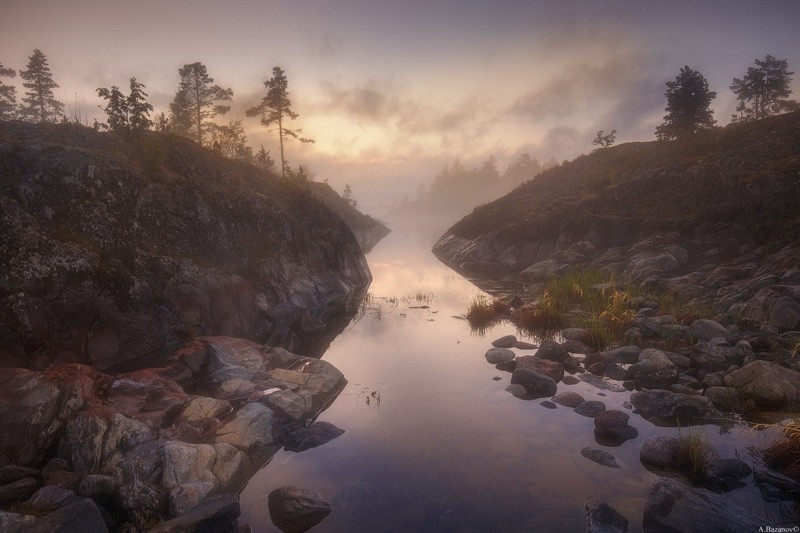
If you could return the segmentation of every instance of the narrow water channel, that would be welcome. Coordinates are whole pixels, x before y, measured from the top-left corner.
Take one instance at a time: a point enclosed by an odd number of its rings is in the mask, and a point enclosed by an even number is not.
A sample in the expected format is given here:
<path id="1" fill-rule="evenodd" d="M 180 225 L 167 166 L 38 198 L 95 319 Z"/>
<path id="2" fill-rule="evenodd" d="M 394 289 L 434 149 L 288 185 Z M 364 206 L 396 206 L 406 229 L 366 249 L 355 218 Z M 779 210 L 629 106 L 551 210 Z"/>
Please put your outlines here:
<path id="1" fill-rule="evenodd" d="M 602 497 L 630 521 L 630 531 L 639 531 L 649 488 L 660 476 L 644 468 L 637 457 L 643 440 L 654 434 L 678 434 L 677 428 L 658 428 L 633 414 L 630 423 L 639 430 L 639 437 L 611 449 L 595 442 L 593 420 L 559 405 L 555 410 L 542 407 L 541 400 L 523 401 L 504 391 L 512 376 L 487 363 L 483 355 L 493 339 L 510 333 L 530 342 L 510 324 L 500 324 L 481 336 L 472 332 L 466 321 L 458 317 L 482 291 L 439 262 L 430 252 L 431 242 L 394 224 L 392 233 L 367 255 L 374 280 L 363 312 L 332 344 L 323 357 L 342 371 L 350 383 L 318 420 L 329 421 L 347 432 L 320 447 L 297 453 L 281 451 L 249 483 L 241 495 L 242 519 L 257 533 L 278 531 L 270 522 L 266 495 L 279 486 L 294 485 L 320 493 L 333 507 L 333 513 L 312 530 L 320 532 L 390 531 L 413 532 L 585 531 L 584 501 L 593 494 Z M 725 458 L 738 455 L 750 464 L 748 446 L 762 442 L 764 435 L 740 426 L 722 431 L 714 425 L 699 429 Z M 629 393 L 606 392 L 583 383 L 570 386 L 559 383 L 559 392 L 573 390 L 588 400 L 602 400 L 609 409 L 623 409 Z M 735 502 L 760 514 L 777 512 L 766 506 L 754 487 L 749 486 L 728 494 Z M 578 453 L 584 447 L 600 448 L 614 455 L 622 468 L 612 469 L 592 462 Z"/>

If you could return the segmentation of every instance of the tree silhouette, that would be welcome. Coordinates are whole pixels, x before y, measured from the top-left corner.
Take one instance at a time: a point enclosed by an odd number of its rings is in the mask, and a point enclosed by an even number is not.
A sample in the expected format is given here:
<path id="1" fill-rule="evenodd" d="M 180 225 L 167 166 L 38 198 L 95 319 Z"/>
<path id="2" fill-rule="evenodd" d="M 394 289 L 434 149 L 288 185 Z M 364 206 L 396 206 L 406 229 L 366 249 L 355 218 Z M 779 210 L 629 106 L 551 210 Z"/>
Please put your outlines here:
<path id="1" fill-rule="evenodd" d="M 55 122 L 63 115 L 64 105 L 54 98 L 52 90 L 59 87 L 53 80 L 45 55 L 39 49 L 35 49 L 29 59 L 26 70 L 20 71 L 20 76 L 24 81 L 23 85 L 27 90 L 18 114 L 22 117 L 33 122 Z"/>
<path id="2" fill-rule="evenodd" d="M 264 170 L 270 172 L 274 172 L 275 166 L 275 162 L 263 145 L 261 145 L 260 149 L 257 153 L 255 157 L 257 165 Z"/>
<path id="3" fill-rule="evenodd" d="M 779 60 L 768 54 L 763 60 L 755 59 L 756 67 L 749 67 L 743 78 L 734 78 L 730 88 L 736 95 L 738 100 L 737 113 L 731 117 L 734 122 L 742 121 L 757 120 L 786 111 L 797 109 L 797 102 L 787 99 L 791 94 L 790 86 L 794 72 L 788 70 L 788 59 Z"/>
<path id="4" fill-rule="evenodd" d="M 253 157 L 252 149 L 247 144 L 246 136 L 243 128 L 241 118 L 230 122 L 227 126 L 220 126 L 215 129 L 213 136 L 213 148 L 227 158 L 245 161 L 251 161 Z"/>
<path id="5" fill-rule="evenodd" d="M 608 148 L 614 144 L 616 136 L 617 130 L 613 129 L 610 133 L 604 135 L 605 130 L 601 130 L 597 132 L 596 138 L 592 141 L 592 145 L 596 145 L 599 147 L 594 150 L 595 151 L 602 149 Z"/>
<path id="6" fill-rule="evenodd" d="M 202 145 L 206 134 L 214 132 L 215 124 L 209 120 L 220 114 L 225 114 L 230 110 L 230 106 L 217 103 L 223 101 L 231 101 L 233 94 L 232 88 L 225 89 L 217 85 L 212 85 L 214 81 L 207 73 L 206 65 L 196 62 L 179 69 L 179 75 L 181 79 L 178 90 L 170 107 L 172 128 L 175 133 L 191 137 Z"/>
<path id="7" fill-rule="evenodd" d="M 347 202 L 347 204 L 354 208 L 358 207 L 357 206 L 357 201 L 353 198 L 352 194 L 352 190 L 348 183 L 343 190 L 342 198 Z"/>
<path id="8" fill-rule="evenodd" d="M 148 95 L 143 90 L 145 86 L 134 78 L 130 78 L 130 92 L 128 96 L 124 95 L 117 86 L 113 86 L 109 89 L 105 88 L 97 88 L 97 94 L 108 102 L 104 110 L 108 116 L 107 122 L 110 129 L 115 132 L 124 132 L 130 134 L 137 134 L 152 127 L 152 122 L 149 118 L 149 113 L 154 109 L 146 100 Z"/>
<path id="9" fill-rule="evenodd" d="M 16 89 L 14 86 L 5 84 L 0 81 L 0 120 L 9 120 L 15 117 L 16 106 Z M 9 68 L 5 68 L 0 62 L 0 78 L 6 77 L 8 78 L 12 78 L 16 76 L 15 70 Z"/>
<path id="10" fill-rule="evenodd" d="M 288 82 L 283 70 L 276 66 L 273 70 L 273 77 L 263 83 L 268 91 L 260 104 L 246 111 L 247 117 L 260 117 L 260 123 L 266 127 L 276 124 L 278 128 L 281 157 L 282 178 L 286 178 L 287 166 L 284 154 L 284 140 L 287 135 L 304 143 L 314 143 L 312 139 L 300 137 L 301 129 L 292 130 L 284 126 L 284 121 L 296 119 L 299 115 L 291 110 L 291 102 L 288 97 Z"/>
<path id="11" fill-rule="evenodd" d="M 713 112 L 709 109 L 710 103 L 716 96 L 716 92 L 709 91 L 706 79 L 698 72 L 685 65 L 673 81 L 667 82 L 667 90 L 665 94 L 667 98 L 667 114 L 664 118 L 665 122 L 656 128 L 656 134 L 659 139 L 664 140 L 681 138 L 701 130 L 713 127 L 715 123 Z"/>

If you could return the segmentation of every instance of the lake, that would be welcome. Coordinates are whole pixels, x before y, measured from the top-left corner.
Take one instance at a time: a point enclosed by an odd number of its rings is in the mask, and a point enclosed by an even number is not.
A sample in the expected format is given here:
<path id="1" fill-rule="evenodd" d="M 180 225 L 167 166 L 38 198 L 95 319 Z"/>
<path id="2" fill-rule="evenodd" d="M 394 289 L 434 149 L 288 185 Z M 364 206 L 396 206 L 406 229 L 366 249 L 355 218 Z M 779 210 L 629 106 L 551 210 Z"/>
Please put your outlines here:
<path id="1" fill-rule="evenodd" d="M 629 520 L 631 532 L 640 531 L 649 488 L 660 477 L 639 463 L 639 449 L 646 438 L 658 434 L 677 435 L 683 429 L 656 427 L 633 413 L 629 423 L 638 429 L 639 437 L 616 447 L 602 446 L 595 441 L 593 420 L 562 406 L 550 410 L 540 405 L 544 399 L 524 401 L 506 392 L 511 375 L 485 362 L 484 354 L 494 339 L 509 333 L 533 343 L 508 323 L 500 324 L 479 336 L 461 316 L 474 298 L 488 295 L 437 260 L 430 252 L 431 240 L 393 224 L 393 232 L 367 255 L 374 280 L 361 312 L 322 356 L 341 370 L 350 383 L 319 418 L 347 431 L 342 436 L 321 446 L 298 453 L 281 451 L 251 479 L 241 495 L 242 521 L 251 525 L 254 533 L 279 531 L 270 522 L 266 495 L 279 486 L 294 485 L 320 493 L 335 509 L 312 531 L 325 532 L 381 531 L 422 532 L 586 531 L 584 503 L 592 494 L 601 497 Z M 751 465 L 755 460 L 747 448 L 775 437 L 739 425 L 723 430 L 714 425 L 690 429 L 705 435 L 723 458 L 737 455 Z M 745 487 L 727 494 L 739 505 L 780 522 L 780 505 L 765 503 L 749 478 Z M 629 393 L 604 391 L 582 382 L 575 385 L 558 384 L 559 392 L 570 390 L 624 412 Z M 615 456 L 621 469 L 603 467 L 578 454 L 583 447 L 599 448 Z M 516 350 L 519 356 L 535 352 Z"/>

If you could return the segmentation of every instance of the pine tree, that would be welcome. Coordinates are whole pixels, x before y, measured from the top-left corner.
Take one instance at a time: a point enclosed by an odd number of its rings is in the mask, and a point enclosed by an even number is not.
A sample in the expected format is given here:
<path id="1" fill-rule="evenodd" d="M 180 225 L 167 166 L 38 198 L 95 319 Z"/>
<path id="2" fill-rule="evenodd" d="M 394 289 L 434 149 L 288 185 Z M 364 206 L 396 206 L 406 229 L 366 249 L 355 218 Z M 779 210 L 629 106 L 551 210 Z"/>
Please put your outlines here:
<path id="1" fill-rule="evenodd" d="M 145 86 L 134 78 L 130 78 L 130 93 L 126 97 L 117 86 L 113 86 L 109 89 L 105 88 L 97 88 L 97 94 L 108 102 L 104 110 L 108 116 L 107 122 L 110 129 L 115 132 L 124 132 L 128 134 L 138 134 L 152 126 L 152 122 L 149 118 L 149 113 L 154 109 L 146 100 L 148 95 L 143 90 Z"/>
<path id="2" fill-rule="evenodd" d="M 129 84 L 130 92 L 127 98 L 127 104 L 129 120 L 129 130 L 133 132 L 141 132 L 150 129 L 154 123 L 148 117 L 153 110 L 153 106 L 147 102 L 148 94 L 144 92 L 145 85 L 137 81 L 135 77 L 132 77 Z"/>
<path id="3" fill-rule="evenodd" d="M 271 173 L 275 171 L 275 162 L 268 151 L 267 152 L 262 144 L 260 148 L 255 157 L 257 165 L 264 170 Z"/>
<path id="4" fill-rule="evenodd" d="M 352 188 L 347 183 L 343 191 L 342 197 L 351 207 L 356 208 L 357 206 L 357 201 L 353 198 L 352 193 Z"/>
<path id="5" fill-rule="evenodd" d="M 299 115 L 292 111 L 288 93 L 288 82 L 283 70 L 276 66 L 273 70 L 273 77 L 263 83 L 268 91 L 260 104 L 246 111 L 247 117 L 260 117 L 261 124 L 267 127 L 276 124 L 278 128 L 281 158 L 282 177 L 286 178 L 287 172 L 287 164 L 284 154 L 284 139 L 288 136 L 296 139 L 304 143 L 314 143 L 312 139 L 300 137 L 301 129 L 291 130 L 284 126 L 285 121 L 296 119 Z"/>
<path id="6" fill-rule="evenodd" d="M 659 139 L 664 140 L 681 138 L 714 126 L 715 122 L 713 114 L 709 107 L 711 102 L 716 96 L 716 92 L 709 91 L 706 79 L 697 71 L 686 66 L 680 69 L 680 74 L 672 81 L 667 82 L 667 90 L 665 94 L 667 98 L 667 114 L 664 118 L 665 122 L 656 128 L 656 134 Z"/>
<path id="7" fill-rule="evenodd" d="M 794 72 L 788 70 L 788 59 L 779 60 L 769 54 L 763 60 L 755 59 L 756 67 L 749 67 L 743 78 L 734 78 L 730 88 L 736 95 L 738 100 L 737 113 L 731 117 L 734 122 L 740 121 L 757 120 L 786 111 L 791 111 L 797 108 L 797 102 L 788 99 L 792 92 L 790 86 Z"/>
<path id="8" fill-rule="evenodd" d="M 230 88 L 224 89 L 218 85 L 212 85 L 214 81 L 207 73 L 206 65 L 196 62 L 179 69 L 180 80 L 179 89 L 170 107 L 173 132 L 190 136 L 202 146 L 206 134 L 212 133 L 216 125 L 210 120 L 220 114 L 225 114 L 230 110 L 230 106 L 219 104 L 218 102 L 232 100 L 233 92 Z"/>
<path id="9" fill-rule="evenodd" d="M 29 60 L 26 70 L 20 71 L 20 76 L 24 81 L 23 86 L 28 89 L 19 110 L 19 115 L 33 122 L 55 122 L 63 115 L 64 105 L 55 99 L 52 90 L 60 86 L 53 81 L 45 55 L 39 49 L 35 49 Z"/>
<path id="10" fill-rule="evenodd" d="M 15 117 L 16 103 L 16 89 L 14 86 L 5 84 L 0 81 L 0 120 L 10 120 Z M 14 78 L 16 74 L 15 70 L 9 68 L 5 68 L 0 62 L 0 77 Z"/>

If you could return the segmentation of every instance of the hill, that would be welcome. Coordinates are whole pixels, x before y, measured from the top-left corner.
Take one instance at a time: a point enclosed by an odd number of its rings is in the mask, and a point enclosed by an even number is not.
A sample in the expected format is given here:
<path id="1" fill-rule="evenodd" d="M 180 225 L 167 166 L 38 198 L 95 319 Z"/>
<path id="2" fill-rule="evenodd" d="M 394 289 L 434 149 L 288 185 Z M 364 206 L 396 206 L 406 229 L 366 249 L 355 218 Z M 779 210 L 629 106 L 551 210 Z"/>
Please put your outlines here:
<path id="1" fill-rule="evenodd" d="M 13 121 L 0 126 L 0 364 L 36 368 L 58 363 L 83 362 L 101 369 L 138 368 L 172 353 L 183 340 L 192 335 L 230 335 L 302 350 L 349 294 L 369 284 L 370 276 L 363 254 L 347 225 L 321 202 L 297 186 L 264 173 L 251 166 L 223 158 L 183 138 L 148 133 L 140 144 L 126 143 L 111 134 L 71 125 L 32 125 Z"/>
<path id="2" fill-rule="evenodd" d="M 800 328 L 800 211 L 800 113 L 792 113 L 755 122 L 737 124 L 700 133 L 682 141 L 631 143 L 597 151 L 549 170 L 500 199 L 480 207 L 451 227 L 434 246 L 434 253 L 448 265 L 470 276 L 497 278 L 507 277 L 537 281 L 570 269 L 595 269 L 618 273 L 623 279 L 678 293 L 682 298 L 712 303 L 731 320 L 758 321 L 769 319 L 778 300 L 791 308 L 778 320 L 783 328 Z"/>

